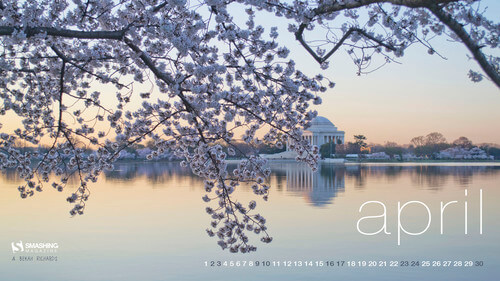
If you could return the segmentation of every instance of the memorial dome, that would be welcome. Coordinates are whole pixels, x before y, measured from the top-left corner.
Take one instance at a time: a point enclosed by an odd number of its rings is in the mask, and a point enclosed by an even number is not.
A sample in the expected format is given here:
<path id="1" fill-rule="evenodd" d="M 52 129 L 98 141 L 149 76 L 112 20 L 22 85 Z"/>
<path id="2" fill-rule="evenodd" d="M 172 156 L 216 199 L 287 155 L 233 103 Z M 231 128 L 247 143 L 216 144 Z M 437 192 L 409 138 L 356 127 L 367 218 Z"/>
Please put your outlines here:
<path id="1" fill-rule="evenodd" d="M 330 120 L 325 117 L 320 116 L 316 116 L 310 123 L 310 126 L 305 130 L 312 132 L 336 132 L 337 128 Z"/>

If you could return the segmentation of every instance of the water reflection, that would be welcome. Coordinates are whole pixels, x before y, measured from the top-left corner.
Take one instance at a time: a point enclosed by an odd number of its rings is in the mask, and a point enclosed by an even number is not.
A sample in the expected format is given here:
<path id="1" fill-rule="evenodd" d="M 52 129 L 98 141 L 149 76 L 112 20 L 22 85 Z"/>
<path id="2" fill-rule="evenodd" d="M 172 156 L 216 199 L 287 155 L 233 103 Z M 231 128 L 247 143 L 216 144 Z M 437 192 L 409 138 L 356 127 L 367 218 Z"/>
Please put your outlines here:
<path id="1" fill-rule="evenodd" d="M 86 280 L 235 280 L 311 280 L 311 275 L 316 280 L 494 280 L 500 273 L 494 265 L 499 264 L 500 211 L 498 182 L 500 178 L 500 164 L 486 166 L 458 164 L 420 165 L 321 165 L 316 173 L 307 166 L 291 162 L 271 162 L 272 175 L 269 180 L 272 187 L 270 201 L 258 205 L 259 211 L 268 218 L 271 233 L 275 239 L 271 245 L 258 245 L 258 252 L 242 257 L 221 251 L 204 231 L 211 219 L 203 212 L 206 206 L 200 199 L 204 193 L 201 180 L 176 163 L 160 162 L 152 163 L 132 162 L 116 164 L 116 171 L 105 173 L 99 181 L 91 186 L 93 192 L 84 216 L 72 218 L 68 215 L 68 205 L 63 202 L 67 195 L 50 189 L 27 200 L 20 200 L 16 187 L 21 181 L 14 171 L 0 172 L 0 219 L 3 223 L 0 243 L 5 250 L 0 252 L 0 280 L 16 280 L 79 281 L 83 275 Z M 424 267 L 332 268 L 302 267 L 298 268 L 272 267 L 204 267 L 203 260 L 234 260 L 243 258 L 249 260 L 365 260 L 369 259 L 392 260 L 484 260 L 486 266 L 479 268 L 437 268 L 433 270 Z M 421 236 L 404 235 L 402 244 L 397 246 L 397 203 L 418 200 L 431 207 L 433 218 L 429 230 Z M 61 244 L 58 263 L 34 262 L 30 264 L 12 261 L 11 242 L 20 240 L 56 242 Z M 379 200 L 387 206 L 388 229 L 392 234 L 363 235 L 358 232 L 356 223 L 362 215 L 377 214 L 378 210 L 359 212 L 359 206 L 370 200 Z M 426 221 L 425 208 L 407 208 L 403 221 L 408 230 L 419 231 Z M 439 233 L 439 203 L 453 200 L 460 201 L 446 209 L 445 236 Z M 484 234 L 479 235 L 479 191 L 480 187 L 484 192 Z M 256 199 L 248 186 L 241 186 L 237 198 L 243 201 Z M 464 200 L 469 204 L 469 234 L 464 235 Z M 469 188 L 469 195 L 465 198 L 463 188 Z"/>
<path id="2" fill-rule="evenodd" d="M 333 198 L 337 197 L 338 193 L 344 191 L 345 187 L 345 168 L 341 166 L 326 166 L 320 165 L 318 171 L 314 172 L 305 164 L 289 163 L 283 163 L 281 164 L 275 163 L 270 165 L 274 175 L 282 179 L 284 174 L 286 181 L 286 191 L 293 195 L 305 196 L 306 200 L 314 206 L 323 206 L 332 203 Z"/>
<path id="3" fill-rule="evenodd" d="M 382 165 L 378 164 L 350 165 L 333 165 L 323 164 L 318 166 L 318 171 L 314 172 L 305 164 L 290 162 L 271 162 L 270 166 L 272 170 L 270 181 L 273 189 L 279 192 L 294 196 L 301 196 L 312 205 L 319 207 L 334 203 L 333 199 L 344 192 L 346 188 L 362 189 L 367 188 L 368 183 L 376 181 L 392 183 L 408 177 L 412 186 L 420 189 L 439 190 L 451 182 L 454 186 L 466 187 L 472 185 L 475 176 L 496 176 L 500 171 L 500 164 L 486 166 L 462 164 L 424 164 Z M 115 164 L 115 171 L 106 172 L 102 180 L 106 182 L 116 182 L 133 181 L 139 179 L 145 179 L 151 188 L 166 187 L 165 183 L 180 180 L 191 187 L 202 189 L 202 179 L 192 174 L 189 168 L 183 168 L 176 162 L 123 162 Z M 1 172 L 0 177 L 4 182 L 22 184 L 14 169 Z M 232 169 L 236 165 L 228 167 Z"/>
<path id="4" fill-rule="evenodd" d="M 440 165 L 432 164 L 434 165 L 357 165 L 347 166 L 346 170 L 347 178 L 353 179 L 354 187 L 365 188 L 367 181 L 367 177 L 371 180 L 375 179 L 384 180 L 389 183 L 399 180 L 404 177 L 410 177 L 412 185 L 422 188 L 436 190 L 440 189 L 446 185 L 451 179 L 458 186 L 466 187 L 472 184 L 474 177 L 479 175 L 484 176 L 492 176 L 500 172 L 500 165 L 486 165 L 484 166 L 463 164 L 459 163 L 455 164 L 448 164 L 444 163 Z"/>
<path id="5" fill-rule="evenodd" d="M 405 177 L 409 178 L 414 187 L 432 190 L 440 190 L 451 180 L 456 186 L 465 187 L 472 185 L 474 176 L 492 176 L 500 172 L 500 166 L 478 166 L 452 165 L 448 166 L 424 165 L 411 166 L 407 165 L 384 166 L 380 165 L 349 165 L 345 166 L 325 165 L 320 165 L 317 172 L 312 172 L 310 168 L 303 164 L 288 163 L 284 164 L 277 164 L 271 165 L 273 172 L 286 175 L 286 190 L 292 194 L 304 196 L 313 206 L 321 206 L 333 203 L 333 199 L 341 193 L 345 191 L 346 179 L 349 186 L 355 188 L 365 188 L 368 182 L 376 180 L 384 181 L 388 183 L 393 183 Z"/>
<path id="6" fill-rule="evenodd" d="M 104 174 L 107 181 L 119 181 L 130 180 L 145 177 L 149 183 L 154 185 L 166 182 L 170 180 L 174 177 L 178 177 L 198 179 L 196 182 L 201 182 L 198 177 L 192 174 L 189 168 L 182 168 L 178 162 L 124 162 L 114 164 L 115 168 L 113 171 L 109 171 Z"/>

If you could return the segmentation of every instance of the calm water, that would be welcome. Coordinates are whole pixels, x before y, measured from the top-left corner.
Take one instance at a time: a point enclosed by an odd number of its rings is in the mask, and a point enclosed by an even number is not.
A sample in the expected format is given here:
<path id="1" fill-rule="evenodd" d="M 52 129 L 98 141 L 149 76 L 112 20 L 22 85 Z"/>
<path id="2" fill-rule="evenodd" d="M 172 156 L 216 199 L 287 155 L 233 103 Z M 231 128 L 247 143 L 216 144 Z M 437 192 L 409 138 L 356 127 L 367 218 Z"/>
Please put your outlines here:
<path id="1" fill-rule="evenodd" d="M 269 230 L 275 240 L 270 244 L 262 244 L 253 236 L 258 252 L 249 254 L 231 254 L 218 248 L 215 240 L 204 233 L 210 221 L 204 210 L 202 182 L 175 163 L 130 163 L 118 165 L 116 171 L 107 174 L 91 188 L 92 194 L 84 216 L 69 218 L 70 205 L 64 200 L 72 190 L 59 193 L 49 188 L 32 198 L 21 200 L 16 187 L 20 183 L 13 172 L 0 174 L 0 280 L 202 280 L 389 280 L 494 280 L 500 275 L 500 203 L 500 166 L 467 164 L 411 165 L 375 165 L 321 166 L 319 172 L 313 173 L 305 166 L 294 163 L 272 163 L 272 189 L 268 203 L 257 198 L 257 210 L 267 218 Z M 429 229 L 419 237 L 401 233 L 401 245 L 398 246 L 398 204 L 417 200 L 428 206 L 432 219 Z M 358 232 L 356 224 L 361 217 L 382 214 L 382 204 L 369 203 L 360 214 L 359 207 L 367 201 L 380 201 L 387 209 L 387 233 L 367 236 Z M 420 232 L 427 226 L 428 215 L 424 205 L 409 204 L 401 215 L 401 223 L 408 232 Z M 57 253 L 43 254 L 13 253 L 11 242 L 58 242 Z M 389 266 L 392 261 L 449 261 L 483 261 L 483 266 L 463 267 Z M 261 261 L 261 266 L 219 267 L 205 267 L 205 261 Z M 297 266 L 299 261 L 354 261 L 356 266 Z M 382 218 L 363 221 L 360 227 L 363 231 L 374 232 L 382 227 Z M 458 201 L 447 207 L 444 217 L 444 235 L 440 234 L 440 201 Z M 248 187 L 241 187 L 235 196 L 245 202 L 256 198 Z M 57 256 L 57 261 L 20 261 L 20 256 Z M 387 267 L 360 267 L 357 261 L 387 261 Z M 480 188 L 483 194 L 482 222 L 483 234 L 479 234 L 480 224 Z M 468 234 L 464 234 L 465 226 L 465 200 L 467 204 Z M 262 261 L 271 261 L 270 267 L 262 266 Z M 284 266 L 283 261 L 290 261 L 292 266 Z"/>

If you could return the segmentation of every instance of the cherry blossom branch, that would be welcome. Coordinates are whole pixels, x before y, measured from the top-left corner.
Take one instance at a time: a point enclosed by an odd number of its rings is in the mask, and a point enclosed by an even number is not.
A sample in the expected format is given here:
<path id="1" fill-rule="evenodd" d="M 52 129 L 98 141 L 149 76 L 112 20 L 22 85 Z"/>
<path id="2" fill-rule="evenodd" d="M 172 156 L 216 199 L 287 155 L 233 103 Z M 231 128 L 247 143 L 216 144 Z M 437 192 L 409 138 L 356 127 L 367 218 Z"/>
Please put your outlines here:
<path id="1" fill-rule="evenodd" d="M 313 57 L 317 62 L 321 64 L 323 63 L 340 48 L 349 37 L 352 34 L 356 32 L 371 40 L 388 49 L 395 51 L 396 49 L 395 47 L 387 44 L 373 36 L 369 34 L 365 31 L 363 29 L 351 27 L 342 37 L 328 53 L 322 57 L 321 57 L 314 51 L 312 49 L 303 38 L 303 33 L 307 25 L 305 24 L 301 24 L 298 30 L 295 34 L 295 37 L 301 44 Z"/>
<path id="2" fill-rule="evenodd" d="M 317 7 L 312 10 L 312 16 L 307 20 L 312 21 L 316 17 L 325 15 L 341 11 L 355 9 L 377 3 L 378 4 L 386 3 L 413 8 L 425 8 L 432 12 L 438 19 L 458 36 L 462 42 L 472 54 L 474 58 L 486 74 L 495 85 L 500 88 L 500 74 L 498 69 L 488 59 L 481 50 L 484 46 L 479 45 L 471 38 L 470 34 L 466 31 L 461 23 L 456 20 L 453 16 L 442 9 L 447 4 L 461 1 L 455 0 L 365 0 L 355 0 L 351 1 L 324 1 Z M 296 38 L 306 50 L 320 64 L 325 62 L 344 42 L 353 31 L 352 28 L 346 32 L 329 53 L 321 57 L 306 43 L 303 37 L 304 30 L 308 23 L 302 23 L 295 34 Z M 367 33 L 360 29 L 357 32 L 372 40 L 377 39 L 373 37 L 369 38 Z M 387 48 L 386 44 L 384 45 L 379 41 L 374 41 Z M 419 38 L 416 39 L 423 43 Z M 434 52 L 433 48 L 431 51 Z"/>
<path id="3" fill-rule="evenodd" d="M 494 82 L 496 86 L 500 88 L 500 77 L 499 70 L 494 68 L 492 64 L 488 60 L 481 50 L 484 46 L 479 46 L 471 37 L 464 28 L 462 24 L 457 21 L 449 14 L 443 11 L 437 4 L 431 3 L 427 7 L 435 16 L 449 28 L 460 38 L 462 42 L 472 54 L 474 58 L 477 62 L 490 79 Z"/>
<path id="4" fill-rule="evenodd" d="M 325 1 L 313 10 L 315 15 L 322 15 L 344 10 L 354 9 L 370 5 L 376 3 L 386 3 L 413 8 L 418 8 L 427 7 L 431 4 L 445 4 L 453 2 L 457 2 L 460 0 L 356 0 L 352 1 Z"/>
<path id="5" fill-rule="evenodd" d="M 44 34 L 52 36 L 75 39 L 103 39 L 122 40 L 127 30 L 127 28 L 121 30 L 113 31 L 83 31 L 67 29 L 61 29 L 50 27 L 22 27 L 4 26 L 0 26 L 0 36 L 10 36 L 16 33 L 23 33 L 29 38 L 37 35 Z"/>
<path id="6" fill-rule="evenodd" d="M 64 84 L 64 78 L 66 62 L 64 59 L 62 62 L 60 77 L 59 86 L 59 110 L 58 125 L 58 129 L 56 139 L 56 141 L 59 134 L 59 133 L 63 128 L 62 124 L 63 104 Z"/>
<path id="7" fill-rule="evenodd" d="M 176 82 L 164 72 L 163 72 L 159 69 L 158 69 L 152 60 L 147 53 L 143 51 L 129 39 L 125 37 L 123 40 L 128 47 L 136 53 L 137 53 L 145 65 L 154 73 L 156 77 L 162 80 L 169 85 L 172 85 Z"/>
<path id="8" fill-rule="evenodd" d="M 111 78 L 107 78 L 100 75 L 94 73 L 77 64 L 70 58 L 64 55 L 57 47 L 51 45 L 51 49 L 56 53 L 56 55 L 64 61 L 70 64 L 84 72 L 89 74 L 97 78 L 103 82 L 105 83 L 109 81 L 117 85 L 128 89 L 130 87 L 117 81 L 113 81 Z"/>

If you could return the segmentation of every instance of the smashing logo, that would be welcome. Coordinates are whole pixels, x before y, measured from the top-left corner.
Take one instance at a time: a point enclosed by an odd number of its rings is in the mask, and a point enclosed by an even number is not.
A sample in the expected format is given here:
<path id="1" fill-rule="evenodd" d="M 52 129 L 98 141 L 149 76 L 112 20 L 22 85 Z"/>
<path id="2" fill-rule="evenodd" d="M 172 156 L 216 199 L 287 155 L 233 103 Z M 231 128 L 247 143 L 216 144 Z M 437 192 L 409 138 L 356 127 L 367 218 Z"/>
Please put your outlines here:
<path id="1" fill-rule="evenodd" d="M 19 251 L 23 252 L 24 250 L 23 244 L 22 241 L 17 242 L 19 243 L 12 242 L 11 244 L 13 253 L 15 253 Z"/>
<path id="2" fill-rule="evenodd" d="M 43 252 L 56 252 L 59 247 L 58 243 L 34 242 L 28 242 L 24 243 L 21 241 L 17 242 L 12 242 L 11 244 L 13 253 L 20 252 L 42 253 Z"/>

